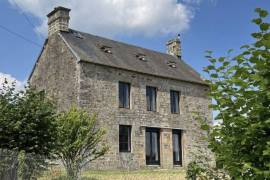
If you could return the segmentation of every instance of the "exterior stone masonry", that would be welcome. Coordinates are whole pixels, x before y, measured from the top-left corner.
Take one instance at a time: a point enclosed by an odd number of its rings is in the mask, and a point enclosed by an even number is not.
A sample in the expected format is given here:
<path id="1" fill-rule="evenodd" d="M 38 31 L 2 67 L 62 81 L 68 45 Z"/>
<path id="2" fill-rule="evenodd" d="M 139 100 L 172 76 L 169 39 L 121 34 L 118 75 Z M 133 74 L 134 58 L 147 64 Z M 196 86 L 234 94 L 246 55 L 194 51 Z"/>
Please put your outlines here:
<path id="1" fill-rule="evenodd" d="M 197 153 L 201 150 L 208 154 L 207 144 L 203 138 L 206 135 L 200 129 L 200 125 L 195 119 L 193 112 L 198 112 L 206 118 L 211 120 L 211 112 L 208 107 L 210 100 L 206 95 L 208 87 L 200 85 L 136 73 L 124 70 L 87 63 L 80 63 L 80 77 L 79 100 L 79 106 L 88 110 L 90 114 L 97 113 L 99 125 L 107 130 L 106 141 L 110 146 L 110 151 L 102 158 L 91 164 L 94 169 L 104 169 L 127 168 L 135 169 L 149 167 L 155 167 L 146 165 L 145 154 L 145 127 L 155 127 L 161 129 L 160 136 L 160 166 L 155 166 L 167 169 L 173 167 L 172 136 L 172 129 L 179 129 L 183 130 L 183 136 L 182 141 L 183 147 L 183 165 L 186 166 L 192 157 L 192 153 Z M 119 125 L 132 125 L 131 142 L 131 153 L 119 152 Z M 124 82 L 131 83 L 130 100 L 131 109 L 119 108 L 118 91 L 118 85 L 119 81 Z M 147 111 L 146 104 L 146 86 L 150 86 L 157 87 L 157 112 Z M 180 114 L 171 114 L 170 109 L 170 90 L 176 90 L 181 92 L 180 103 Z"/>
<path id="2" fill-rule="evenodd" d="M 54 33 L 58 33 L 60 31 L 69 31 L 68 27 L 69 25 L 69 18 L 70 20 L 69 13 L 70 9 L 65 8 L 61 7 L 56 7 L 52 12 L 47 15 L 48 19 L 48 35 L 50 36 L 54 34 Z"/>
<path id="3" fill-rule="evenodd" d="M 106 155 L 91 163 L 90 169 L 117 169 L 121 168 L 128 169 L 151 168 L 155 167 L 160 168 L 173 168 L 172 135 L 172 129 L 179 129 L 183 130 L 182 146 L 183 160 L 183 166 L 186 166 L 192 157 L 192 153 L 203 151 L 208 154 L 207 143 L 202 139 L 205 134 L 200 129 L 199 124 L 194 118 L 193 112 L 198 112 L 204 117 L 211 120 L 211 112 L 208 107 L 210 100 L 206 95 L 208 88 L 207 86 L 198 84 L 158 77 L 111 67 L 94 64 L 82 61 L 78 62 L 70 49 L 61 38 L 59 34 L 55 34 L 49 38 L 36 64 L 33 72 L 30 78 L 30 84 L 46 91 L 48 95 L 56 101 L 59 111 L 67 110 L 73 103 L 87 110 L 89 114 L 98 113 L 98 125 L 106 130 L 105 143 L 110 146 L 110 150 Z M 160 128 L 160 166 L 147 166 L 145 156 L 145 127 L 153 127 Z M 119 153 L 119 125 L 132 125 L 131 138 L 131 152 Z M 118 91 L 118 85 L 119 81 L 127 82 L 131 84 L 130 95 L 130 109 L 119 108 Z M 152 86 L 157 87 L 157 112 L 147 111 L 146 104 L 146 86 Z M 172 114 L 170 111 L 170 90 L 176 90 L 181 92 L 180 101 L 180 114 Z"/>
<path id="4" fill-rule="evenodd" d="M 78 70 L 78 65 L 76 59 L 72 53 L 67 47 L 64 42 L 58 34 L 54 34 L 45 42 L 44 46 L 40 55 L 36 63 L 33 71 L 29 79 L 29 83 L 37 88 L 41 90 L 45 90 L 49 97 L 53 99 L 56 103 L 59 111 L 67 110 L 72 104 L 77 104 L 77 100 L 78 92 L 77 90 L 78 86 L 78 79 L 77 74 Z"/>
<path id="5" fill-rule="evenodd" d="M 212 155 L 207 148 L 207 142 L 203 139 L 206 134 L 202 131 L 194 113 L 198 113 L 210 123 L 212 118 L 211 111 L 207 106 L 212 102 L 207 96 L 209 88 L 194 70 L 187 65 L 183 61 L 172 56 L 118 42 L 68 29 L 69 9 L 57 6 L 49 15 L 49 36 L 35 65 L 29 79 L 30 84 L 40 90 L 45 90 L 48 96 L 54 100 L 59 112 L 68 110 L 73 104 L 88 111 L 90 115 L 97 113 L 97 120 L 98 126 L 106 130 L 104 141 L 110 148 L 107 154 L 91 163 L 88 168 L 104 170 L 109 169 L 126 169 L 157 168 L 169 169 L 179 167 L 174 165 L 173 154 L 173 130 L 181 130 L 181 139 L 182 165 L 186 166 L 192 160 L 193 154 L 202 153 L 210 157 Z M 146 139 L 149 128 L 158 128 L 159 150 L 159 165 L 146 165 Z M 131 125 L 131 152 L 119 152 L 119 125 Z M 119 108 L 119 82 L 125 82 L 130 84 L 130 108 Z M 146 86 L 155 87 L 157 91 L 156 100 L 156 111 L 147 111 Z M 179 104 L 180 114 L 171 113 L 170 89 L 180 92 Z M 101 48 L 106 45 L 112 45 L 110 53 Z M 170 48 L 176 51 L 180 48 L 180 41 L 175 39 L 177 47 Z M 144 59 L 137 59 L 138 52 Z M 174 55 L 181 57 L 175 51 Z M 169 66 L 172 62 L 174 66 Z"/>

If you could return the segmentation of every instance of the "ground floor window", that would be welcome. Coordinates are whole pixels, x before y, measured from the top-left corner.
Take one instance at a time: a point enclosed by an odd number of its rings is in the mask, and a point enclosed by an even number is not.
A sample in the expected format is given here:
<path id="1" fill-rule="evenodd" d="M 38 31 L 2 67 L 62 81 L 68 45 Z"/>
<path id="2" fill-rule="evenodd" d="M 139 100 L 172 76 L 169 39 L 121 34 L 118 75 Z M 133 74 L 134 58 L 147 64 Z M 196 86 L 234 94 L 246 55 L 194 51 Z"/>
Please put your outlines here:
<path id="1" fill-rule="evenodd" d="M 124 125 L 120 125 L 119 128 L 119 151 L 122 152 L 130 152 L 131 150 L 131 126 Z"/>
<path id="2" fill-rule="evenodd" d="M 146 145 L 145 143 L 146 149 L 146 164 L 149 165 L 159 165 L 160 163 L 160 129 L 156 128 L 146 128 L 146 141 L 145 139 Z"/>
<path id="3" fill-rule="evenodd" d="M 173 137 L 172 139 L 173 141 L 173 159 L 174 165 L 182 165 L 182 145 L 181 140 L 182 134 L 181 130 L 173 130 L 173 135 L 172 133 Z"/>

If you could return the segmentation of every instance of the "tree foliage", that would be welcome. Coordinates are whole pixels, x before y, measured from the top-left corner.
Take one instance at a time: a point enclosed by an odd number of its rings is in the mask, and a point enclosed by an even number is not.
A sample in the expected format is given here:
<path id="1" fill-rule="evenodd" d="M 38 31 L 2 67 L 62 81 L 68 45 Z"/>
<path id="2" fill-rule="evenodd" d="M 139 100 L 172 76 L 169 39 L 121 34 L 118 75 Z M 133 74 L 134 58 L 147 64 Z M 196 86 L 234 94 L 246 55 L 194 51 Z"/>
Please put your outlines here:
<path id="1" fill-rule="evenodd" d="M 73 179 L 77 179 L 81 169 L 87 165 L 92 161 L 103 155 L 108 151 L 108 147 L 100 144 L 105 133 L 105 131 L 97 127 L 96 126 L 96 116 L 91 117 L 86 111 L 82 110 L 73 107 L 68 111 L 60 114 L 57 119 L 58 127 L 58 141 L 61 148 L 57 152 L 58 157 L 61 159 L 66 169 L 68 177 L 73 180 Z"/>
<path id="2" fill-rule="evenodd" d="M 223 168 L 227 170 L 231 177 L 235 178 L 250 179 L 264 179 L 270 177 L 270 30 L 269 32 L 270 23 L 264 21 L 268 14 L 264 9 L 257 8 L 258 17 L 252 21 L 259 27 L 258 32 L 252 33 L 252 37 L 256 40 L 253 44 L 247 45 L 241 47 L 241 53 L 235 57 L 231 57 L 231 49 L 228 53 L 228 56 L 216 58 L 212 56 L 212 52 L 208 51 L 207 57 L 211 64 L 205 70 L 211 78 L 209 82 L 211 89 L 210 97 L 216 102 L 212 106 L 213 110 L 220 112 L 215 119 L 222 120 L 221 124 L 213 128 L 210 133 L 210 147 L 215 153 L 217 161 L 222 163 Z"/>
<path id="3" fill-rule="evenodd" d="M 18 151 L 24 151 L 27 153 L 33 153 L 46 156 L 50 155 L 56 146 L 56 125 L 54 120 L 55 118 L 55 109 L 52 102 L 45 97 L 45 93 L 42 91 L 37 91 L 32 88 L 28 88 L 24 91 L 16 92 L 14 84 L 10 86 L 6 81 L 0 89 L 0 125 L 1 123 L 0 131 L 0 148 L 5 149 Z"/>
<path id="4" fill-rule="evenodd" d="M 46 159 L 51 157 L 57 147 L 56 140 L 57 136 L 55 118 L 56 116 L 55 109 L 52 102 L 45 97 L 45 93 L 29 87 L 24 90 L 19 92 L 15 90 L 15 84 L 10 85 L 6 80 L 0 88 L 0 166 L 4 168 L 0 172 L 0 176 L 10 174 L 9 177 L 16 176 L 19 169 L 19 176 L 25 179 L 29 179 L 39 174 L 39 172 L 47 166 Z M 24 156 L 19 156 L 20 154 L 24 154 Z"/>
<path id="5" fill-rule="evenodd" d="M 203 154 L 197 155 L 198 154 L 194 155 L 193 160 L 190 162 L 189 163 L 186 170 L 186 177 L 184 177 L 188 180 L 198 180 L 196 179 L 203 180 L 229 180 L 229 178 L 227 174 L 221 169 L 219 169 L 211 164 L 212 159 L 210 158 L 206 155 Z"/>

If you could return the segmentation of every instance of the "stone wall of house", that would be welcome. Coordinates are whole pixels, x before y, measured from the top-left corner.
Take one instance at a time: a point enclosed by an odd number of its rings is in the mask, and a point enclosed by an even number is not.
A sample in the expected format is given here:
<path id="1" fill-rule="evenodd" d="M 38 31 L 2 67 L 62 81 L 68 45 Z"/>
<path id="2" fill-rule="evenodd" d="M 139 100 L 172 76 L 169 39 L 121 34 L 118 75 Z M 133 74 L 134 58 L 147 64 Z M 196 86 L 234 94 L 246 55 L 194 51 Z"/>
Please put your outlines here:
<path id="1" fill-rule="evenodd" d="M 207 143 L 202 139 L 206 134 L 200 130 L 199 122 L 195 120 L 194 112 L 200 113 L 202 117 L 211 120 L 211 110 L 207 107 L 212 101 L 205 95 L 208 91 L 208 87 L 202 85 L 143 74 L 133 72 L 84 62 L 77 63 L 76 59 L 65 43 L 59 35 L 55 34 L 50 37 L 40 56 L 30 79 L 30 84 L 40 89 L 44 89 L 48 95 L 56 101 L 59 111 L 65 110 L 73 104 L 77 104 L 87 110 L 91 114 L 98 113 L 98 125 L 106 130 L 107 132 L 104 142 L 110 146 L 110 150 L 106 155 L 91 163 L 90 168 L 95 169 L 117 169 L 122 168 L 127 169 L 150 168 L 173 168 L 172 135 L 172 129 L 179 129 L 183 130 L 183 136 L 182 140 L 183 148 L 183 165 L 186 166 L 192 157 L 192 153 L 210 153 L 207 149 Z M 160 166 L 146 166 L 145 155 L 145 127 L 153 127 L 160 128 Z M 119 153 L 119 125 L 132 125 L 131 138 L 131 153 Z M 119 108 L 118 91 L 118 85 L 119 81 L 127 82 L 131 84 L 131 100 L 130 109 Z M 157 87 L 157 112 L 151 112 L 146 110 L 146 86 L 152 86 Z M 176 90 L 181 92 L 180 103 L 180 114 L 171 114 L 170 109 L 170 90 Z"/>
<path id="2" fill-rule="evenodd" d="M 53 99 L 57 104 L 58 110 L 60 111 L 68 109 L 72 104 L 77 104 L 77 97 L 78 79 L 77 72 L 78 65 L 74 56 L 68 48 L 60 36 L 57 33 L 49 37 L 48 41 L 40 55 L 33 72 L 29 80 L 30 84 L 41 90 L 45 90 L 49 97 Z"/>
<path id="3" fill-rule="evenodd" d="M 110 150 L 106 155 L 93 162 L 90 167 L 94 169 L 111 169 L 124 168 L 128 169 L 151 168 L 155 166 L 146 166 L 145 157 L 145 127 L 157 127 L 161 129 L 160 133 L 160 166 L 156 166 L 158 168 L 173 168 L 172 137 L 172 129 L 179 129 L 183 130 L 183 165 L 186 166 L 192 157 L 192 153 L 198 153 L 201 151 L 204 153 L 210 153 L 207 149 L 207 144 L 202 138 L 206 135 L 200 128 L 199 122 L 195 118 L 194 112 L 198 112 L 202 117 L 206 118 L 210 123 L 211 117 L 211 111 L 207 106 L 212 102 L 206 95 L 208 88 L 207 86 L 181 81 L 157 77 L 109 67 L 84 62 L 80 62 L 80 69 L 79 101 L 79 105 L 89 111 L 90 114 L 97 113 L 99 126 L 105 128 L 107 132 L 105 142 L 110 146 Z M 131 140 L 131 153 L 119 153 L 119 125 L 132 125 Z M 121 81 L 131 83 L 130 105 L 130 109 L 119 108 L 118 91 L 118 82 Z M 157 87 L 157 112 L 151 112 L 146 110 L 146 86 L 152 86 Z M 181 92 L 180 103 L 180 114 L 171 114 L 170 109 L 170 90 L 176 90 Z"/>

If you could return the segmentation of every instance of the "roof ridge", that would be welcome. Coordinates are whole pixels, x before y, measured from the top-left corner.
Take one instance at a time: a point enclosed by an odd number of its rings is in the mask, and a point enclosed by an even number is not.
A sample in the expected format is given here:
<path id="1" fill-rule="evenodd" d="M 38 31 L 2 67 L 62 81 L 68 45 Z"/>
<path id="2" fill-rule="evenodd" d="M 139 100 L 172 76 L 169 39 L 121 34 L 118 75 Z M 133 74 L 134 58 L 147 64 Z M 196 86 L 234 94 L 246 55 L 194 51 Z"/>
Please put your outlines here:
<path id="1" fill-rule="evenodd" d="M 129 44 L 125 42 L 119 41 L 112 39 L 89 33 L 76 30 L 70 28 L 69 30 L 76 32 L 85 34 L 93 36 L 97 38 L 100 38 L 114 42 L 123 44 L 124 45 L 130 46 L 142 49 L 142 50 L 146 50 L 157 53 L 168 56 L 175 58 L 175 60 L 176 60 L 180 61 L 193 70 L 193 72 L 200 76 L 200 74 L 191 66 L 182 59 L 180 59 L 176 57 L 169 54 L 165 53 L 155 50 L 143 47 L 142 47 L 138 45 Z"/>
<path id="2" fill-rule="evenodd" d="M 105 37 L 101 37 L 103 36 L 96 35 L 89 33 L 76 30 L 72 29 L 68 29 L 75 32 L 76 32 L 85 34 L 99 38 L 100 38 L 114 42 L 119 43 L 120 43 L 126 46 L 126 45 L 138 48 L 145 50 L 146 50 L 158 53 L 163 55 L 167 55 L 168 56 L 173 57 L 177 60 L 184 61 L 173 56 L 164 52 L 162 52 L 148 48 L 142 47 L 138 45 L 130 44 L 129 44 L 125 42 L 112 39 Z"/>

